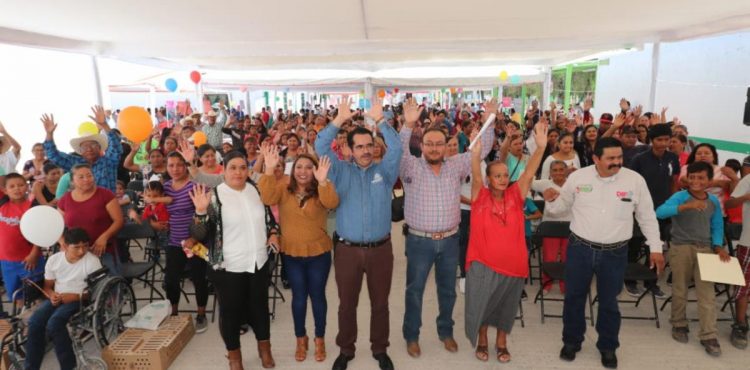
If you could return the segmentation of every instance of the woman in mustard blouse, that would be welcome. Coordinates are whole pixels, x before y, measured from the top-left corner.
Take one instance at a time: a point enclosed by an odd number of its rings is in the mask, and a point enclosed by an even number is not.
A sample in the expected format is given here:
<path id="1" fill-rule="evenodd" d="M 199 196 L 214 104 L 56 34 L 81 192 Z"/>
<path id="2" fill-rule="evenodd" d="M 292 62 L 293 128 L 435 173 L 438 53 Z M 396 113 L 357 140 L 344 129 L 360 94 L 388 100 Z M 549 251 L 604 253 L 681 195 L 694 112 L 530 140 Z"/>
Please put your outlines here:
<path id="1" fill-rule="evenodd" d="M 297 345 L 295 355 L 296 361 L 304 361 L 307 355 L 308 345 L 305 324 L 308 296 L 310 297 L 315 325 L 315 361 L 324 361 L 326 356 L 324 339 L 326 322 L 327 304 L 325 293 L 325 288 L 331 265 L 332 240 L 326 232 L 327 213 L 338 206 L 339 200 L 333 185 L 327 178 L 331 163 L 327 157 L 323 157 L 319 164 L 314 157 L 307 154 L 299 154 L 293 164 L 292 174 L 288 182 L 278 181 L 272 172 L 280 160 L 278 151 L 275 147 L 265 146 L 261 149 L 266 162 L 266 170 L 259 182 L 261 198 L 266 205 L 278 205 L 281 231 L 281 247 L 288 278 L 292 291 L 292 307 Z"/>

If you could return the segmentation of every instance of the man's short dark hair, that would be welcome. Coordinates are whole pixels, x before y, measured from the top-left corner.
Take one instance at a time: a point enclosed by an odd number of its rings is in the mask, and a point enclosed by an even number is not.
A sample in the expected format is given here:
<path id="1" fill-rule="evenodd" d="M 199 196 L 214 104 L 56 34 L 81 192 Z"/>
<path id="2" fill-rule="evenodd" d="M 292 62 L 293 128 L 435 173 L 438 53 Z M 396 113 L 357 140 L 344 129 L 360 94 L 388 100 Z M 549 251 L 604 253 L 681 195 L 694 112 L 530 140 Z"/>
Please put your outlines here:
<path id="1" fill-rule="evenodd" d="M 441 133 L 444 137 L 446 142 L 449 140 L 448 136 L 441 128 L 437 127 L 433 127 L 429 128 L 423 132 L 422 139 L 429 133 L 433 132 L 437 132 Z"/>
<path id="2" fill-rule="evenodd" d="M 593 154 L 599 158 L 603 155 L 604 149 L 609 148 L 622 148 L 622 144 L 618 139 L 611 137 L 604 137 L 597 140 L 595 144 L 594 152 Z"/>
<path id="3" fill-rule="evenodd" d="M 84 229 L 80 228 L 70 228 L 65 231 L 63 237 L 66 244 L 70 244 L 89 243 L 90 241 L 90 237 Z"/>
<path id="4" fill-rule="evenodd" d="M 5 175 L 5 183 L 7 184 L 9 180 L 14 179 L 19 179 L 24 182 L 26 182 L 26 180 L 22 175 L 15 172 L 13 172 Z"/>
<path id="5" fill-rule="evenodd" d="M 372 132 L 368 129 L 361 127 L 357 126 L 357 127 L 352 130 L 352 131 L 348 133 L 347 138 L 347 142 L 350 148 L 353 150 L 354 146 L 354 136 L 357 135 L 368 135 L 372 138 Z"/>
<path id="6" fill-rule="evenodd" d="M 709 180 L 713 180 L 714 172 L 712 165 L 702 161 L 697 161 L 692 163 L 687 166 L 687 175 L 706 171 Z"/>

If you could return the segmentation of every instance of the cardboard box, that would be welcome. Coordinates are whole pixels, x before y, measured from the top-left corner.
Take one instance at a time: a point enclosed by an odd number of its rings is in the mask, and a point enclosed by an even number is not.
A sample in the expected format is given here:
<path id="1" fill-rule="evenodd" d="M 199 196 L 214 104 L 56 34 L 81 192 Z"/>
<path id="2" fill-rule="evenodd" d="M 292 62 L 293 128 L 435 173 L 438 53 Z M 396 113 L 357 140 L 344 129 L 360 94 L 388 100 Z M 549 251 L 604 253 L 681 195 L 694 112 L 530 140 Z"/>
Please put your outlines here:
<path id="1" fill-rule="evenodd" d="M 112 343 L 103 349 L 102 357 L 110 370 L 166 370 L 185 347 L 195 333 L 191 315 L 169 316 L 160 326 L 158 330 L 154 331 L 139 329 L 127 329 Z"/>

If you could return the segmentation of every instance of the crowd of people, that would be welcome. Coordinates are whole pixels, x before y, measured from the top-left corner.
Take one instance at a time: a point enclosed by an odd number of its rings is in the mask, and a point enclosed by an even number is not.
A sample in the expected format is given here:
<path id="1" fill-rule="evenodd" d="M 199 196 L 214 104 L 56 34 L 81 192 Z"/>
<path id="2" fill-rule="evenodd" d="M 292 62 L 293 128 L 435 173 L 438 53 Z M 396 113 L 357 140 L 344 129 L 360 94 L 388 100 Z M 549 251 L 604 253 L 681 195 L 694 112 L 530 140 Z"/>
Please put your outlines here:
<path id="1" fill-rule="evenodd" d="M 169 120 L 163 108 L 156 111 L 159 121 L 145 143 L 130 143 L 112 125 L 116 114 L 95 105 L 91 117 L 101 132 L 72 139 L 73 154 L 60 152 L 53 137 L 58 125 L 50 113 L 40 118 L 47 138 L 32 147 L 33 157 L 16 173 L 21 146 L 0 123 L 0 169 L 3 180 L 0 202 L 0 267 L 9 298 L 25 276 L 44 271 L 47 300 L 30 329 L 27 353 L 40 353 L 45 331 L 54 343 L 61 369 L 76 367 L 69 336 L 59 325 L 69 318 L 70 304 L 81 298 L 81 277 L 100 264 L 116 275 L 130 255 L 116 236 L 126 222 L 153 228 L 166 257 L 164 287 L 174 315 L 178 314 L 183 272 L 188 264 L 197 302 L 196 332 L 207 331 L 206 308 L 210 281 L 215 287 L 220 309 L 219 328 L 232 370 L 244 368 L 239 336 L 253 329 L 263 368 L 275 367 L 271 348 L 268 286 L 274 257 L 282 257 L 284 281 L 291 289 L 296 361 L 306 361 L 310 346 L 306 322 L 308 298 L 314 319 L 313 358 L 318 362 L 326 360 L 327 282 L 332 265 L 338 296 L 338 331 L 335 341 L 340 350 L 331 367 L 344 370 L 356 354 L 357 308 L 365 275 L 370 301 L 370 349 L 381 370 L 395 368 L 388 354 L 394 250 L 391 237 L 394 189 L 404 191 L 403 216 L 407 266 L 402 333 L 409 356 L 419 358 L 424 293 L 430 271 L 434 265 L 438 307 L 437 335 L 448 352 L 458 352 L 453 311 L 459 293 L 465 295 L 465 333 L 478 360 L 489 361 L 489 326 L 497 328 L 494 346 L 498 362 L 512 361 L 508 341 L 528 276 L 531 220 L 570 222 L 570 238 L 544 238 L 540 247 L 544 262 L 565 262 L 565 279 L 558 284 L 564 299 L 561 360 L 573 361 L 584 343 L 586 298 L 596 274 L 598 299 L 597 344 L 603 366 L 616 369 L 621 319 L 617 299 L 622 290 L 639 297 L 649 288 L 659 299 L 668 297 L 655 282 L 642 288 L 624 279 L 627 263 L 638 262 L 645 246 L 648 265 L 662 274 L 668 252 L 672 289 L 672 337 L 681 343 L 689 340 L 686 312 L 688 286 L 694 282 L 698 299 L 701 344 L 712 357 L 720 354 L 713 283 L 701 280 L 696 254 L 716 253 L 723 262 L 731 257 L 724 246 L 724 223 L 743 223 L 743 232 L 735 251 L 750 283 L 750 158 L 720 166 L 716 147 L 707 143 L 694 144 L 678 117 L 667 121 L 666 108 L 659 113 L 644 112 L 623 99 L 618 114 L 603 113 L 596 126 L 591 97 L 582 102 L 582 110 L 560 111 L 553 102 L 546 111 L 535 100 L 524 116 L 500 110 L 496 100 L 473 104 L 460 102 L 446 109 L 409 99 L 392 107 L 375 98 L 369 110 L 353 109 L 345 95 L 338 105 L 292 112 L 267 108 L 252 116 L 227 108 L 221 101 L 215 109 Z M 24 213 L 37 204 L 54 206 L 61 212 L 67 230 L 60 243 L 62 251 L 45 261 L 42 251 L 22 238 L 18 224 Z M 737 316 L 729 340 L 737 348 L 747 347 L 747 302 L 750 290 L 746 285 L 734 293 Z M 554 287 L 550 278 L 543 276 L 540 294 L 549 294 Z M 332 237 L 326 230 L 327 218 L 335 211 L 336 227 Z M 203 131 L 208 142 L 196 147 L 194 132 Z M 133 195 L 128 182 L 140 183 L 143 191 Z M 545 201 L 544 213 L 536 210 L 534 199 Z M 28 361 L 26 369 L 38 369 L 42 361 Z M 145 162 L 135 163 L 136 153 L 145 153 Z M 634 237 L 634 222 L 642 232 Z"/>

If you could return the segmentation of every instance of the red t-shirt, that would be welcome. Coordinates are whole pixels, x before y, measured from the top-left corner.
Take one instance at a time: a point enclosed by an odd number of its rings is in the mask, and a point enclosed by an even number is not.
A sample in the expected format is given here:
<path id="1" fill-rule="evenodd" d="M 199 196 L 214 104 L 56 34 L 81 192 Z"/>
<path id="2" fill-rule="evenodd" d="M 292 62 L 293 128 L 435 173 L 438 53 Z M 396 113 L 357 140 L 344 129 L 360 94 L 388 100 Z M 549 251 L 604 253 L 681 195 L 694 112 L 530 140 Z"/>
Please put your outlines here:
<path id="1" fill-rule="evenodd" d="M 143 212 L 142 217 L 143 220 L 147 220 L 152 217 L 153 217 L 155 221 L 169 221 L 169 214 L 165 204 L 161 203 L 151 204 L 146 206 Z"/>
<path id="2" fill-rule="evenodd" d="M 21 203 L 14 203 L 9 201 L 0 208 L 0 260 L 7 261 L 20 262 L 31 252 L 32 246 L 23 236 L 20 229 L 20 221 L 22 216 L 27 210 L 31 208 L 32 201 L 25 200 Z M 39 227 L 44 227 L 40 224 Z"/>
<path id="3" fill-rule="evenodd" d="M 529 273 L 528 264 L 528 254 L 525 241 L 524 199 L 521 197 L 518 185 L 514 184 L 504 192 L 504 207 L 497 201 L 493 200 L 491 193 L 486 186 L 481 189 L 477 199 L 471 205 L 470 239 L 467 253 L 466 268 L 469 269 L 473 261 L 480 262 L 498 273 L 513 277 L 527 277 Z"/>
<path id="4" fill-rule="evenodd" d="M 110 190 L 101 187 L 97 187 L 94 194 L 88 200 L 81 202 L 75 201 L 72 197 L 72 192 L 68 192 L 58 201 L 58 208 L 64 212 L 64 222 L 66 227 L 71 228 L 83 228 L 88 234 L 92 244 L 112 225 L 113 221 L 108 212 L 105 206 L 116 197 Z M 111 253 L 114 251 L 113 240 L 110 238 L 106 251 Z"/>

